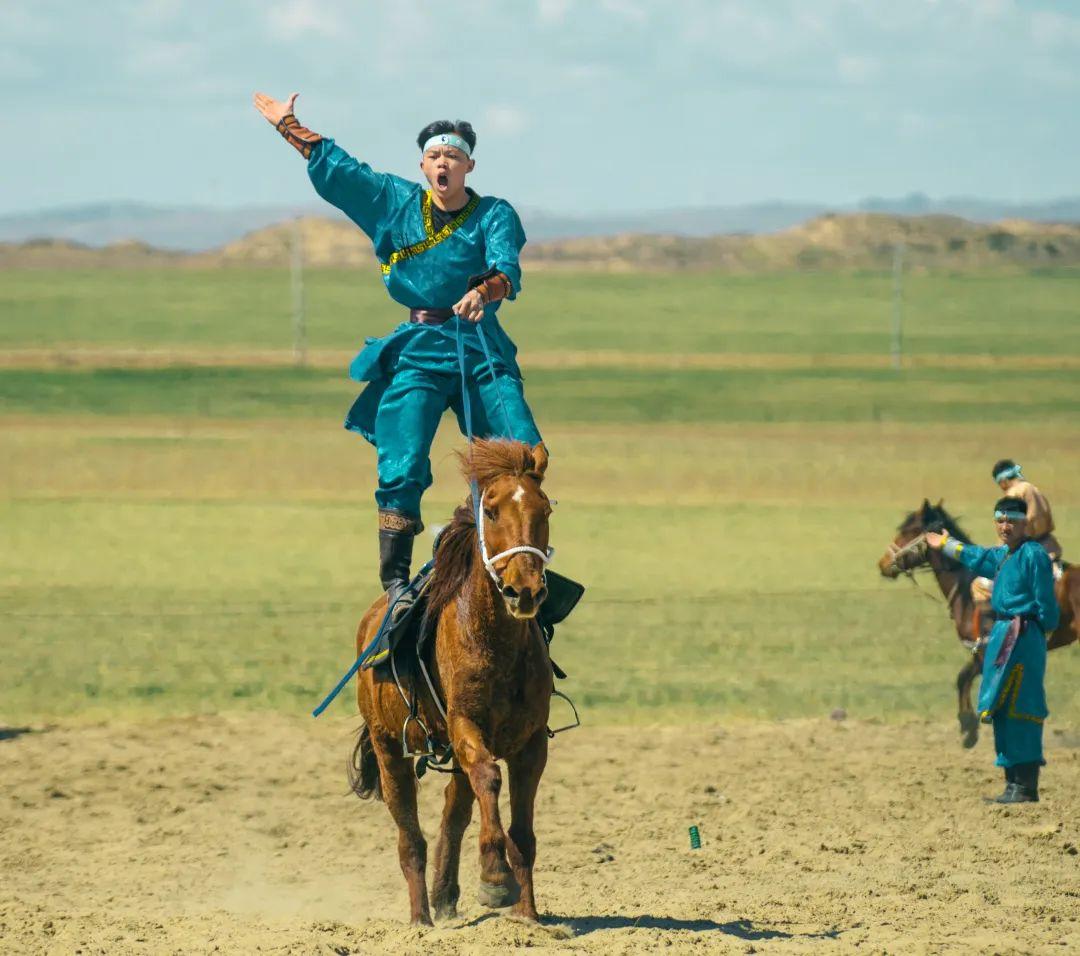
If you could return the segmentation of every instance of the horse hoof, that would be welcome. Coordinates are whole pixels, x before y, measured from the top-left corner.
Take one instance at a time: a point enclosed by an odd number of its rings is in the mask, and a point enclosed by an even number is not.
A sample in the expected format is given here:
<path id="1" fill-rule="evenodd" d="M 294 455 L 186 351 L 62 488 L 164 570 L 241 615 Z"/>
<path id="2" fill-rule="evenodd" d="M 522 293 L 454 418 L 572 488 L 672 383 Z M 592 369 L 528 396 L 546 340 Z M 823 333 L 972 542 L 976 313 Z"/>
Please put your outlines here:
<path id="1" fill-rule="evenodd" d="M 448 902 L 435 904 L 434 913 L 434 917 L 436 921 L 440 922 L 457 918 L 457 905 L 456 900 Z"/>
<path id="2" fill-rule="evenodd" d="M 976 744 L 979 737 L 979 720 L 974 714 L 962 713 L 959 716 L 960 729 L 964 735 L 962 744 L 965 749 L 972 749 Z"/>
<path id="3" fill-rule="evenodd" d="M 523 922 L 539 923 L 539 915 L 534 907 L 524 908 L 519 902 L 511 912 L 511 916 Z"/>
<path id="4" fill-rule="evenodd" d="M 415 926 L 433 927 L 433 923 L 430 917 L 426 914 L 420 914 L 422 915 L 414 916 L 410 921 L 410 925 Z"/>
<path id="5" fill-rule="evenodd" d="M 481 880 L 478 885 L 478 900 L 481 905 L 495 909 L 505 908 L 513 905 L 519 900 L 520 890 L 513 876 L 508 875 L 504 883 L 494 884 Z"/>

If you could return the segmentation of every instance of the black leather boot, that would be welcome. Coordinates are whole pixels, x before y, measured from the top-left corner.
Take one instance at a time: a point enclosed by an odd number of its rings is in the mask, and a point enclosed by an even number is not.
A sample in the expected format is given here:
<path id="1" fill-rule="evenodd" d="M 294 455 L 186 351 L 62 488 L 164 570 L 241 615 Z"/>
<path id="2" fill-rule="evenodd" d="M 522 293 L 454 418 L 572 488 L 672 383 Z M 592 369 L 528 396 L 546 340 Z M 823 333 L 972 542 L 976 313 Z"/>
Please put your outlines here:
<path id="1" fill-rule="evenodd" d="M 381 509 L 379 515 L 380 582 L 388 595 L 388 607 L 392 608 L 410 583 L 412 554 L 414 538 L 424 528 L 419 520 L 401 512 Z"/>
<path id="2" fill-rule="evenodd" d="M 1010 803 L 1039 802 L 1038 783 L 1040 763 L 1027 763 L 1018 765 L 1013 768 L 1013 781 L 1002 796 L 996 800 L 1000 803 Z"/>

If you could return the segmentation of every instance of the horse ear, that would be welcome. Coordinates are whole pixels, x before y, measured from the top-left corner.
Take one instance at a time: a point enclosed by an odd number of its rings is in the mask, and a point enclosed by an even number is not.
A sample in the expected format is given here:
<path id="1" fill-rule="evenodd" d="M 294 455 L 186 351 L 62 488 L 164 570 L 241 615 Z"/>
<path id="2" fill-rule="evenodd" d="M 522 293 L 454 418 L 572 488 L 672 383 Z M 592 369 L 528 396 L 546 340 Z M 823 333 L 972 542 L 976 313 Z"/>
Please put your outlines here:
<path id="1" fill-rule="evenodd" d="M 935 507 L 939 510 L 943 509 L 944 499 L 940 498 Z"/>
<path id="2" fill-rule="evenodd" d="M 539 443 L 531 449 L 531 453 L 533 461 L 533 467 L 530 473 L 538 483 L 542 482 L 548 463 L 548 453 L 543 443 Z"/>
<path id="3" fill-rule="evenodd" d="M 930 511 L 932 507 L 928 499 L 925 497 L 921 507 L 921 513 L 925 514 Z"/>

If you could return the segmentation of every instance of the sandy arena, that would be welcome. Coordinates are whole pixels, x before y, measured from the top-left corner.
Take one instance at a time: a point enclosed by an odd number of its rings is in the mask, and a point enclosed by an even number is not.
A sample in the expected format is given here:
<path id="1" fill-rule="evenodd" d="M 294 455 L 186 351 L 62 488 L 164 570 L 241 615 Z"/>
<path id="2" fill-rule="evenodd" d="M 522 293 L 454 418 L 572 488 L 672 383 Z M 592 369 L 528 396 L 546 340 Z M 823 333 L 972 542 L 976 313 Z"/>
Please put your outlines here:
<path id="1" fill-rule="evenodd" d="M 54 727 L 0 735 L 0 861 L 0 951 L 7 953 L 495 953 L 519 945 L 558 953 L 719 952 L 1080 952 L 1080 738 L 1048 730 L 1049 760 L 1041 805 L 988 808 L 978 798 L 1001 789 L 985 738 L 974 752 L 962 751 L 951 725 L 884 725 L 831 721 L 737 724 L 706 729 L 582 729 L 557 738 L 539 796 L 537 896 L 545 925 L 526 925 L 483 909 L 475 902 L 477 817 L 465 840 L 461 918 L 426 930 L 410 928 L 391 821 L 382 804 L 362 803 L 346 793 L 344 766 L 351 739 L 351 723 L 237 715 L 144 723 Z M 425 831 L 433 838 L 443 782 L 437 777 L 422 784 Z M 704 846 L 691 851 L 686 828 L 699 824 Z"/>

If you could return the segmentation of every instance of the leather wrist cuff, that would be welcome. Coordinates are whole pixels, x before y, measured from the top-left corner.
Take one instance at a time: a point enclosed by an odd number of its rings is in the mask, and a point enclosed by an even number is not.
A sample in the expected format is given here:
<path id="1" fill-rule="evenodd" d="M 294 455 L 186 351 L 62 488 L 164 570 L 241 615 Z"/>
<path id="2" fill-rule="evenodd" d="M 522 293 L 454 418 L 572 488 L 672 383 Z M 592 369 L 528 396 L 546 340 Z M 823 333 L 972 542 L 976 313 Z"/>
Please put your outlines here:
<path id="1" fill-rule="evenodd" d="M 275 127 L 285 140 L 291 144 L 305 159 L 309 158 L 315 145 L 323 139 L 320 135 L 299 124 L 294 114 L 289 113 L 280 120 Z"/>
<path id="2" fill-rule="evenodd" d="M 491 303 L 505 298 L 512 292 L 512 285 L 508 277 L 500 271 L 491 276 L 475 287 L 480 294 L 485 304 Z"/>
<path id="3" fill-rule="evenodd" d="M 423 523 L 419 520 L 399 511 L 380 509 L 378 513 L 379 521 L 379 530 L 400 534 L 416 535 L 423 530 Z"/>
<path id="4" fill-rule="evenodd" d="M 511 294 L 513 290 L 512 283 L 506 275 L 495 268 L 491 268 L 485 273 L 470 278 L 468 287 L 470 291 L 475 290 L 479 293 L 484 304 L 488 304 L 505 298 Z"/>

